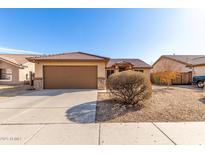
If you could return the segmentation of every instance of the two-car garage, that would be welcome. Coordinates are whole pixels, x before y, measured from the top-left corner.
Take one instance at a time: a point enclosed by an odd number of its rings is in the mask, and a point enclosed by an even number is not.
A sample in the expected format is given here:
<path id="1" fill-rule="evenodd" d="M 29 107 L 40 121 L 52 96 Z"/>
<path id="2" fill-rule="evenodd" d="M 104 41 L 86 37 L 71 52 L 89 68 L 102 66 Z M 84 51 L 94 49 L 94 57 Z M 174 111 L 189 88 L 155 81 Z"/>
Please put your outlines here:
<path id="1" fill-rule="evenodd" d="M 45 55 L 27 58 L 31 62 L 35 63 L 35 69 L 34 88 L 37 89 L 105 89 L 106 85 L 105 83 L 106 79 L 106 72 L 105 68 L 110 58 L 90 54 L 81 52 L 70 52 L 68 53 L 64 53 L 49 55 Z"/>
<path id="2" fill-rule="evenodd" d="M 43 75 L 44 89 L 96 89 L 97 87 L 97 66 L 44 66 L 43 69 Z"/>

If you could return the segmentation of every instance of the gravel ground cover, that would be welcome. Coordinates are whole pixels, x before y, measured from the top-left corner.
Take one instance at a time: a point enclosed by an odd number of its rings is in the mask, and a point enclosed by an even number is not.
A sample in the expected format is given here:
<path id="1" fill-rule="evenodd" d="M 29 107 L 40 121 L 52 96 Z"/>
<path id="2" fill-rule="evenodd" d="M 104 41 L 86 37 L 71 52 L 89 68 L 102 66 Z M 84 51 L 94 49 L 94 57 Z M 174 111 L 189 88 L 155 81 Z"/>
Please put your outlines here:
<path id="1" fill-rule="evenodd" d="M 168 89 L 163 86 L 153 86 L 153 91 L 151 99 L 144 102 L 136 107 L 128 107 L 121 104 L 112 100 L 111 95 L 107 92 L 98 92 L 98 98 L 96 114 L 96 122 L 166 122 L 199 121 L 205 121 L 205 92 L 203 89 L 199 89 L 192 86 L 173 86 Z"/>

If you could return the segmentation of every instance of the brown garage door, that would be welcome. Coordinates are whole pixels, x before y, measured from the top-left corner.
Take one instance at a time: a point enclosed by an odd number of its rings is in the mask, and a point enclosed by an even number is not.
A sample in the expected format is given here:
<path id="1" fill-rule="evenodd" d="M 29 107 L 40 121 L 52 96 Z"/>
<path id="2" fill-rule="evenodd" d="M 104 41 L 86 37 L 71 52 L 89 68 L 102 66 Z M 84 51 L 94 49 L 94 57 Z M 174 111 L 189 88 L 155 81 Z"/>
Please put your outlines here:
<path id="1" fill-rule="evenodd" d="M 91 89 L 96 89 L 97 87 L 97 67 L 95 66 L 44 66 L 44 88 L 47 89 Z"/>

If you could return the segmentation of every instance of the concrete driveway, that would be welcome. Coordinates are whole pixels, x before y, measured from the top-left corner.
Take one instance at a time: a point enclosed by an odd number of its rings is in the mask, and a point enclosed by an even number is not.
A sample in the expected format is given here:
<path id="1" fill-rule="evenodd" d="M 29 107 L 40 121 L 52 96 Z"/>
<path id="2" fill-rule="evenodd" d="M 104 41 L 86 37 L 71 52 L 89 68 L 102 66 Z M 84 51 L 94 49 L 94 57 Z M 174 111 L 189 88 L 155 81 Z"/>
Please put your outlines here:
<path id="1" fill-rule="evenodd" d="M 43 90 L 41 91 L 36 91 L 19 96 L 13 97 L 8 99 L 0 100 L 0 144 L 96 144 L 94 145 L 101 144 L 205 144 L 204 138 L 205 134 L 205 122 L 191 123 L 113 123 L 95 123 L 95 112 L 97 96 L 97 90 Z"/>
<path id="2" fill-rule="evenodd" d="M 5 124 L 47 124 L 53 123 L 57 124 L 62 123 L 90 123 L 95 122 L 95 113 L 97 94 L 97 90 L 70 90 L 47 90 L 37 91 L 23 95 L 0 101 L 0 109 L 1 113 L 0 119 L 0 123 Z"/>
<path id="3" fill-rule="evenodd" d="M 99 126 L 81 125 L 77 123 L 91 123 L 95 122 L 95 114 L 97 95 L 97 90 L 48 90 L 36 91 L 19 96 L 14 97 L 6 99 L 0 100 L 0 144 L 24 144 L 28 142 L 33 136 L 35 134 L 44 128 L 46 130 L 48 125 L 50 131 L 54 130 L 49 133 L 54 134 L 63 133 L 61 129 L 63 128 L 63 131 L 73 134 L 79 130 L 81 134 L 83 133 L 82 129 L 87 136 L 91 130 L 91 136 L 98 133 L 93 133 L 92 129 Z M 71 124 L 75 123 L 77 127 L 73 129 L 72 126 L 64 125 L 62 124 Z M 65 138 L 69 138 L 69 134 L 65 134 Z M 60 125 L 61 130 L 58 130 Z M 57 140 L 58 144 L 60 142 Z M 64 143 L 69 143 L 68 141 Z"/>

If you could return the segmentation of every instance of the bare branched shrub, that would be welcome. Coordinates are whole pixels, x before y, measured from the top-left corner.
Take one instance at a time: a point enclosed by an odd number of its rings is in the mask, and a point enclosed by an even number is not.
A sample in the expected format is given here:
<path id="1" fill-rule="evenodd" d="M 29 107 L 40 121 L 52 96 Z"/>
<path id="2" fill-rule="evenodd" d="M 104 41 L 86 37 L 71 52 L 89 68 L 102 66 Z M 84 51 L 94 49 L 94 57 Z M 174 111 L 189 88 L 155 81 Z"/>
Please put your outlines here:
<path id="1" fill-rule="evenodd" d="M 140 72 L 131 71 L 129 70 L 130 71 L 125 71 L 117 73 L 112 74 L 108 79 L 107 82 L 107 87 L 110 91 L 113 96 L 119 101 L 123 103 L 130 104 L 132 104 L 133 105 L 143 101 L 150 98 L 152 93 L 152 89 L 150 81 L 146 78 L 144 74 Z"/>

